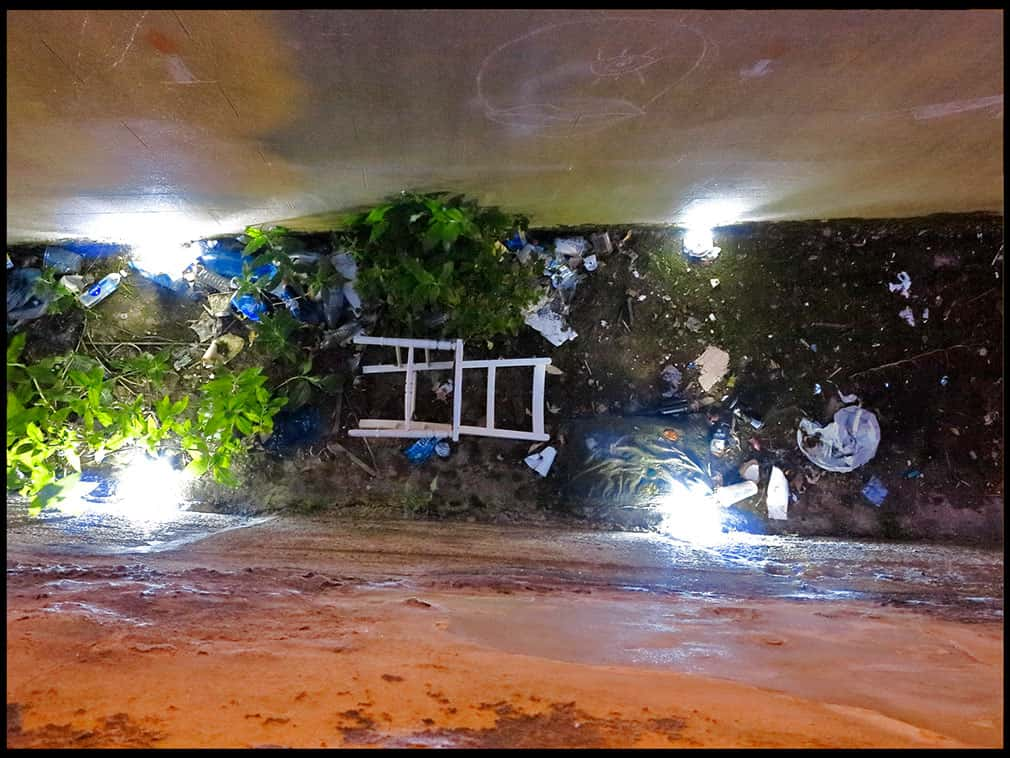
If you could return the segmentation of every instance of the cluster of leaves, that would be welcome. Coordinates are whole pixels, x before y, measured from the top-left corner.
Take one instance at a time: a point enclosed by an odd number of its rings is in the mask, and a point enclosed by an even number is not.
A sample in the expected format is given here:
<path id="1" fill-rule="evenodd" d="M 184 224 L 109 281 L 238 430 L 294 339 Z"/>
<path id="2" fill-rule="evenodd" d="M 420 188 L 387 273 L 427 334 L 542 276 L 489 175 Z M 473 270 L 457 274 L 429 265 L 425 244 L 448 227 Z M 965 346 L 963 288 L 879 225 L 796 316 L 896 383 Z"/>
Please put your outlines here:
<path id="1" fill-rule="evenodd" d="M 112 374 L 96 359 L 78 354 L 48 357 L 32 363 L 21 362 L 25 336 L 19 333 L 9 342 L 7 352 L 7 489 L 32 499 L 31 508 L 36 512 L 79 480 L 83 462 L 101 463 L 107 456 L 129 447 L 142 446 L 153 452 L 166 442 L 175 443 L 190 459 L 189 470 L 197 476 L 209 471 L 217 481 L 230 485 L 236 484 L 230 469 L 233 458 L 272 432 L 272 417 L 288 401 L 269 392 L 260 368 L 255 366 L 237 374 L 226 373 L 199 387 L 196 414 L 184 415 L 190 405 L 188 396 L 174 402 L 166 394 L 152 405 L 143 394 L 128 391 L 125 376 L 146 371 L 145 380 L 153 385 L 167 370 L 167 356 L 146 354 L 123 362 L 129 364 L 122 374 Z"/>
<path id="2" fill-rule="evenodd" d="M 255 344 L 258 350 L 271 359 L 276 360 L 287 366 L 294 366 L 299 364 L 302 360 L 304 352 L 297 340 L 296 336 L 302 324 L 298 321 L 284 308 L 279 308 L 271 314 L 262 316 L 256 330 Z"/>
<path id="3" fill-rule="evenodd" d="M 35 291 L 37 295 L 43 296 L 48 300 L 47 313 L 53 315 L 65 313 L 75 307 L 79 306 L 77 296 L 60 283 L 56 277 L 60 276 L 54 268 L 46 267 L 42 271 L 40 276 L 35 285 Z"/>
<path id="4" fill-rule="evenodd" d="M 159 419 L 163 424 L 174 423 L 181 436 L 181 447 L 192 458 L 189 469 L 194 475 L 201 475 L 209 470 L 217 481 L 233 487 L 238 482 L 230 470 L 233 459 L 247 450 L 253 440 L 269 438 L 273 430 L 273 417 L 287 402 L 287 398 L 274 396 L 265 385 L 267 380 L 259 367 L 250 367 L 239 373 L 226 373 L 207 382 L 200 389 L 200 400 L 192 428 L 180 428 L 175 413 L 175 406 L 169 406 L 165 397 L 160 410 L 156 405 Z"/>
<path id="5" fill-rule="evenodd" d="M 382 302 L 386 308 L 385 321 L 388 328 L 414 335 L 421 333 L 426 316 L 447 315 L 441 333 L 465 338 L 488 339 L 500 334 L 516 334 L 523 322 L 523 311 L 538 297 L 534 264 L 521 265 L 498 241 L 526 220 L 520 217 L 509 217 L 496 208 L 481 208 L 475 201 L 459 196 L 445 199 L 445 192 L 422 195 L 405 193 L 397 199 L 352 218 L 347 233 L 356 256 L 361 263 L 357 286 L 364 297 Z"/>

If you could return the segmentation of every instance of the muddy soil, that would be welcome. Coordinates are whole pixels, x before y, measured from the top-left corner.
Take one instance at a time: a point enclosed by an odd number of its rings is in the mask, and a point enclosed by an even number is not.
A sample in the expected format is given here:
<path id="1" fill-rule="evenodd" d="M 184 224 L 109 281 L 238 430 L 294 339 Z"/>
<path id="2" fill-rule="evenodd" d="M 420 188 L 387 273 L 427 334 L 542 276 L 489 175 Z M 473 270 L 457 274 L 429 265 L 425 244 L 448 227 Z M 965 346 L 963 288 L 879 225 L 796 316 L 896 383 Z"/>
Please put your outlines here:
<path id="1" fill-rule="evenodd" d="M 353 374 L 354 351 L 337 349 L 318 353 L 317 364 L 346 378 L 341 396 L 323 401 L 324 435 L 317 443 L 281 457 L 258 457 L 244 466 L 242 487 L 230 491 L 202 481 L 192 493 L 200 508 L 246 513 L 283 510 L 332 512 L 350 516 L 512 523 L 579 524 L 603 528 L 648 529 L 659 520 L 653 509 L 590 505 L 571 495 L 565 475 L 587 419 L 647 417 L 664 399 L 663 368 L 674 365 L 684 376 L 681 392 L 706 413 L 731 396 L 765 424 L 759 431 L 738 422 L 724 483 L 733 483 L 737 464 L 752 458 L 761 466 L 761 492 L 738 507 L 753 517 L 748 528 L 775 533 L 937 540 L 990 545 L 1002 543 L 1003 457 L 1003 221 L 998 215 L 960 215 L 898 220 L 844 220 L 740 225 L 716 230 L 719 258 L 707 264 L 688 263 L 681 253 L 682 232 L 670 229 L 609 228 L 615 249 L 577 287 L 569 320 L 579 337 L 556 348 L 531 329 L 491 345 L 467 344 L 467 357 L 549 356 L 560 373 L 547 375 L 547 430 L 560 454 L 551 475 L 543 480 L 521 462 L 533 447 L 526 443 L 464 437 L 449 457 L 414 466 L 401 454 L 409 442 L 347 438 L 360 418 L 402 416 L 402 380 Z M 796 447 L 796 428 L 803 417 L 826 424 L 840 405 L 839 393 L 852 393 L 879 418 L 882 438 L 875 458 L 848 474 L 825 472 L 808 461 Z M 135 276 L 135 301 L 111 298 L 96 309 L 110 341 L 159 337 L 180 345 L 194 336 L 184 324 L 199 315 L 199 305 L 182 302 Z M 498 371 L 497 425 L 530 428 L 530 371 L 514 369 Z M 783 468 L 791 483 L 788 521 L 767 520 L 763 494 L 772 464 Z M 451 414 L 451 399 L 438 400 L 435 390 L 449 372 L 419 377 L 416 419 L 442 421 Z M 701 391 L 693 363 L 710 344 L 730 353 L 730 371 L 708 394 Z M 485 376 L 475 371 L 462 388 L 465 420 L 481 424 L 485 410 Z M 33 323 L 39 343 L 72 349 L 79 333 L 57 318 Z M 589 235 L 601 229 L 534 230 L 528 237 L 549 247 L 556 236 Z M 874 505 L 861 492 L 872 476 L 889 490 L 881 506 Z M 908 299 L 888 288 L 903 271 L 912 279 Z M 207 378 L 195 367 L 183 372 L 184 387 Z M 372 347 L 363 353 L 364 363 L 384 362 L 389 357 Z M 233 363 L 237 369 L 262 359 L 249 349 Z M 348 451 L 378 473 L 375 478 L 351 460 Z M 915 326 L 898 314 L 910 307 Z M 326 449 L 334 439 L 346 449 Z"/>
<path id="2" fill-rule="evenodd" d="M 943 601 L 958 571 L 990 583 L 1001 576 L 1001 558 L 964 548 L 948 548 L 953 568 L 932 551 L 892 545 L 814 546 L 775 537 L 751 568 L 719 563 L 695 548 L 658 542 L 653 535 L 610 535 L 469 525 L 340 523 L 293 517 L 222 534 L 169 552 L 141 555 L 60 554 L 13 539 L 7 553 L 7 747 L 206 747 L 453 746 L 466 747 L 907 747 L 1002 746 L 1002 619 L 912 612 L 911 597 Z M 782 595 L 796 580 L 777 571 L 801 563 L 811 584 L 880 591 L 907 606 L 840 592 L 800 597 Z"/>

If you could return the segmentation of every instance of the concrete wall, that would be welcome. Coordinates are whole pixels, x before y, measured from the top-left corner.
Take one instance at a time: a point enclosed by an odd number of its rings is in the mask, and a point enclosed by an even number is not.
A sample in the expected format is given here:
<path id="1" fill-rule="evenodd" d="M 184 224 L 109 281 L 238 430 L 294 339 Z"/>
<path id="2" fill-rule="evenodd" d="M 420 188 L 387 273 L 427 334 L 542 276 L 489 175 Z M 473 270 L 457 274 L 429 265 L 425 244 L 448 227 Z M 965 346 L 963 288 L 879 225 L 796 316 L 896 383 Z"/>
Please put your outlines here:
<path id="1" fill-rule="evenodd" d="M 332 211 L 374 201 L 403 188 L 452 189 L 531 214 L 537 223 L 712 221 L 911 215 L 936 211 L 1002 210 L 1003 53 L 1002 11 L 124 11 L 8 11 L 7 241 L 71 235 L 127 240 L 150 234 L 183 238 L 237 230 L 247 223 L 299 218 L 296 228 L 325 228 Z"/>

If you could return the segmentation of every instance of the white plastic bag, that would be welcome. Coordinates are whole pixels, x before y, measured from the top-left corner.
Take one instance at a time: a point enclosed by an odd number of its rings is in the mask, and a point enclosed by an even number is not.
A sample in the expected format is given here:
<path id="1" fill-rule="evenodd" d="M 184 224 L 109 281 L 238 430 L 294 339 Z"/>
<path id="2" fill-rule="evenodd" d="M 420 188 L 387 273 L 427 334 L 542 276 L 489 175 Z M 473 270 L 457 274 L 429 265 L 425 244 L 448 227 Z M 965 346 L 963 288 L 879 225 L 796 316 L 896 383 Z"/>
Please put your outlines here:
<path id="1" fill-rule="evenodd" d="M 874 457 L 880 440 L 880 427 L 875 414 L 857 406 L 847 406 L 837 411 L 831 423 L 823 427 L 808 419 L 803 419 L 797 432 L 797 443 L 799 448 L 809 460 L 825 470 L 842 473 L 849 472 L 863 465 Z M 804 446 L 804 436 L 818 438 L 817 443 L 808 448 Z"/>

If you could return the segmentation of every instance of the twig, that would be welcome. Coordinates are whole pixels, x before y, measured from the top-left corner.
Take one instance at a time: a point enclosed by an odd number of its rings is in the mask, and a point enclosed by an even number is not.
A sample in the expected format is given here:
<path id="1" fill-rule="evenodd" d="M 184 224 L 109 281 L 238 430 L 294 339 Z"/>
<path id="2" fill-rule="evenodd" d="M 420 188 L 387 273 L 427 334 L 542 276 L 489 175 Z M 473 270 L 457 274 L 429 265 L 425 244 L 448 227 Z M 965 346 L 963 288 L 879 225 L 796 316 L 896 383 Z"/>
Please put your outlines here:
<path id="1" fill-rule="evenodd" d="M 925 352 L 909 358 L 884 364 L 858 372 L 850 374 L 850 378 L 903 364 L 913 362 L 919 359 L 938 353 L 946 353 L 947 351 L 959 348 L 969 349 L 967 345 L 958 344 L 953 346 L 938 349 Z"/>
<path id="2" fill-rule="evenodd" d="M 340 451 L 346 454 L 354 464 L 374 478 L 378 477 L 378 472 L 344 447 L 339 443 L 334 441 L 327 444 L 327 449 L 331 451 Z"/>
<path id="3" fill-rule="evenodd" d="M 810 326 L 821 327 L 843 329 L 851 327 L 851 324 L 841 324 L 829 322 L 812 322 Z"/>
<path id="4" fill-rule="evenodd" d="M 364 444 L 372 462 L 374 468 L 377 470 L 377 464 L 370 446 L 366 438 L 362 437 L 361 439 Z"/>

